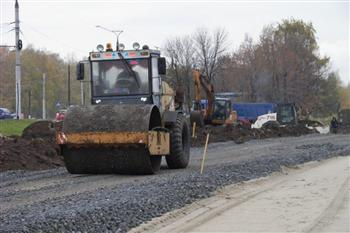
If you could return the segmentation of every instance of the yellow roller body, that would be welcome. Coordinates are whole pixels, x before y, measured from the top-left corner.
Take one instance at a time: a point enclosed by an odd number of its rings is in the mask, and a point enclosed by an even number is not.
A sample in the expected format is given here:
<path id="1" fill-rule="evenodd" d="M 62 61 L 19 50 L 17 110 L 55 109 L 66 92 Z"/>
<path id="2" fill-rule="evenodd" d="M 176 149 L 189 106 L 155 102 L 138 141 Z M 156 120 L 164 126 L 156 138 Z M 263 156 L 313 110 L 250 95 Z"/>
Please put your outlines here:
<path id="1" fill-rule="evenodd" d="M 97 132 L 75 133 L 66 134 L 62 132 L 58 132 L 56 138 L 57 143 L 60 145 L 68 144 L 72 147 L 81 147 L 93 145 L 109 145 L 113 146 L 128 145 L 142 144 L 148 147 L 148 149 L 151 155 L 165 155 L 169 154 L 170 150 L 170 138 L 168 132 L 154 131 L 150 131 L 146 132 Z"/>

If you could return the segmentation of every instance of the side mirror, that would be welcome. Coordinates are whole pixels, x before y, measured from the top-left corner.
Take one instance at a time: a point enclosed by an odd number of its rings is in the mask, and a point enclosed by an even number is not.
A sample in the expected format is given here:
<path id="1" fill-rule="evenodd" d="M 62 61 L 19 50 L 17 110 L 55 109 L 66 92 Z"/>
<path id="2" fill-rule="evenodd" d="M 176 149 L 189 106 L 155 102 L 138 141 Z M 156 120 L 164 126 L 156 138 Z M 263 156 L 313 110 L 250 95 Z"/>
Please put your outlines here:
<path id="1" fill-rule="evenodd" d="M 166 59 L 164 57 L 160 57 L 159 59 L 158 57 L 158 73 L 161 75 L 166 75 Z"/>
<path id="2" fill-rule="evenodd" d="M 77 80 L 84 80 L 84 63 L 79 62 L 77 65 L 76 70 Z"/>

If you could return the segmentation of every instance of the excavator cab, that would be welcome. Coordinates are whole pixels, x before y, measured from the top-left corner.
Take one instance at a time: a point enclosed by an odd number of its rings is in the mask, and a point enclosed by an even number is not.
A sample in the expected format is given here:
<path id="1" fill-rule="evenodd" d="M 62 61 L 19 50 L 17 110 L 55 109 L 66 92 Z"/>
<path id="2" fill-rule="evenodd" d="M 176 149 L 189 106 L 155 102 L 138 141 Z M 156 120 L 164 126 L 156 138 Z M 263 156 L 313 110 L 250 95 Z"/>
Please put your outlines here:
<path id="1" fill-rule="evenodd" d="M 141 49 L 137 48 L 133 50 L 113 50 L 110 45 L 107 50 L 103 52 L 103 46 L 98 46 L 98 52 L 91 52 L 89 57 L 91 96 L 91 106 L 74 106 L 69 108 L 63 122 L 62 130 L 57 133 L 56 139 L 61 148 L 67 170 L 71 173 L 102 173 L 153 174 L 159 170 L 162 156 L 165 156 L 169 168 L 186 168 L 189 162 L 190 141 L 189 126 L 189 117 L 185 109 L 179 108 L 175 109 L 175 93 L 167 83 L 163 81 L 161 75 L 165 75 L 166 69 L 165 58 L 161 57 L 160 52 L 156 50 L 152 50 L 145 46 Z M 77 80 L 84 80 L 84 63 L 79 63 L 77 67 Z"/>
<path id="2" fill-rule="evenodd" d="M 214 125 L 232 125 L 237 119 L 237 115 L 235 111 L 232 111 L 232 104 L 230 99 L 226 98 L 215 98 L 214 103 L 214 110 L 211 119 L 211 123 Z"/>

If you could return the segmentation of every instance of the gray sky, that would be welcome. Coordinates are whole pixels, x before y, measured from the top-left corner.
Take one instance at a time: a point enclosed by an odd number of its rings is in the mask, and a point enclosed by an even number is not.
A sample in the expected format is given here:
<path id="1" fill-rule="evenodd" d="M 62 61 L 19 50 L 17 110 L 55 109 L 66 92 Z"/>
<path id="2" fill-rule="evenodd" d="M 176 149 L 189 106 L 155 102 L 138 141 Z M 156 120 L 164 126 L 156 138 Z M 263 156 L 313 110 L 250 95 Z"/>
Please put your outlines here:
<path id="1" fill-rule="evenodd" d="M 141 44 L 147 44 L 151 47 L 157 46 L 162 47 L 166 39 L 172 36 L 179 36 L 192 33 L 197 27 L 207 27 L 211 29 L 218 27 L 224 27 L 229 33 L 230 50 L 236 49 L 243 40 L 246 33 L 251 36 L 256 42 L 264 26 L 291 17 L 313 23 L 320 48 L 321 55 L 331 56 L 332 68 L 339 71 L 342 80 L 345 84 L 350 83 L 349 70 L 349 17 L 350 5 L 348 1 L 258 1 L 192 1 L 178 1 L 174 0 L 152 1 L 139 0 L 135 1 L 110 1 L 64 0 L 60 1 L 48 0 L 44 1 L 36 0 L 19 0 L 20 10 L 21 29 L 23 33 L 21 37 L 25 46 L 30 43 L 36 48 L 44 49 L 60 54 L 64 59 L 73 56 L 77 59 L 87 56 L 89 51 L 95 48 L 97 44 L 115 43 L 115 36 L 94 26 L 101 25 L 107 28 L 124 30 L 120 37 L 120 41 L 130 48 L 133 42 L 137 41 Z M 6 23 L 14 22 L 14 0 L 0 0 L 0 44 L 14 44 L 14 32 L 7 32 L 14 27 Z"/>

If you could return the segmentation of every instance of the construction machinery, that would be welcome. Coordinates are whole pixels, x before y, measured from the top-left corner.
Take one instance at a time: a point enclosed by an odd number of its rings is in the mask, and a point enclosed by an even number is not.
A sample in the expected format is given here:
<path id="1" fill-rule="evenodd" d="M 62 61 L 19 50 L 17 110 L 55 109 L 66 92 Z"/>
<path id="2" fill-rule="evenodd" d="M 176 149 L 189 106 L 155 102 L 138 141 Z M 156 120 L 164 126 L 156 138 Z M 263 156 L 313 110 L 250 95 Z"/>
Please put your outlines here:
<path id="1" fill-rule="evenodd" d="M 298 123 L 298 118 L 296 108 L 294 103 L 281 103 L 277 104 L 269 103 L 255 103 L 253 104 L 251 103 L 245 106 L 250 106 L 254 111 L 251 115 L 255 117 L 256 114 L 260 112 L 267 111 L 268 109 L 268 113 L 262 114 L 257 116 L 256 120 L 254 122 L 251 126 L 251 128 L 277 127 L 284 126 L 296 126 Z"/>
<path id="2" fill-rule="evenodd" d="M 342 108 L 338 113 L 338 124 L 339 122 L 338 131 L 341 133 L 349 133 L 350 131 L 350 108 Z"/>
<path id="3" fill-rule="evenodd" d="M 338 118 L 340 125 L 345 126 L 350 126 L 350 108 L 346 109 L 346 108 L 342 109 L 338 112 Z"/>
<path id="4" fill-rule="evenodd" d="M 139 43 L 133 43 L 134 50 L 123 50 L 124 46 L 120 43 L 119 50 L 112 50 L 110 43 L 105 51 L 102 45 L 97 46 L 98 51 L 90 53 L 87 63 L 90 69 L 91 99 L 91 106 L 74 106 L 69 108 L 64 118 L 62 130 L 57 132 L 56 139 L 61 148 L 67 170 L 71 173 L 111 173 L 134 174 L 152 174 L 159 171 L 162 157 L 165 156 L 168 167 L 174 169 L 187 167 L 190 155 L 189 113 L 185 109 L 184 104 L 167 83 L 162 80 L 162 76 L 166 74 L 166 59 L 160 55 L 160 51 L 150 49 L 145 45 L 140 49 Z M 85 64 L 82 62 L 77 65 L 77 80 L 83 80 L 85 76 Z"/>
<path id="5" fill-rule="evenodd" d="M 197 126 L 202 126 L 206 124 L 217 125 L 232 125 L 237 119 L 237 115 L 235 111 L 232 111 L 232 104 L 230 98 L 215 97 L 214 88 L 207 78 L 207 77 L 201 74 L 199 70 L 194 70 L 193 73 L 195 99 L 193 103 L 191 114 L 191 125 L 195 122 Z M 203 101 L 201 97 L 202 87 L 204 91 L 206 96 L 204 103 L 203 105 L 202 101 Z"/>
<path id="6" fill-rule="evenodd" d="M 296 107 L 294 103 L 278 103 L 276 108 L 277 116 L 277 120 L 280 125 L 285 125 L 294 126 L 298 124 L 298 117 Z"/>

